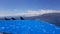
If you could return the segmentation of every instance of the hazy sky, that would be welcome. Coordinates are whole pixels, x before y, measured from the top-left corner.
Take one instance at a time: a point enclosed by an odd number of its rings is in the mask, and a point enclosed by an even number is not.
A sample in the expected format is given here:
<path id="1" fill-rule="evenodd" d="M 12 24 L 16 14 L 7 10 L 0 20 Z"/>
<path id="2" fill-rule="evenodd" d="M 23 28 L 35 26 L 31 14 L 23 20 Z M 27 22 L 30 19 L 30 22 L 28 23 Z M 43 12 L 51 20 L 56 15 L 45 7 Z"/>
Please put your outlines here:
<path id="1" fill-rule="evenodd" d="M 17 14 L 21 12 L 25 12 L 30 10 L 34 10 L 32 11 L 43 9 L 48 10 L 60 10 L 60 0 L 0 0 L 0 15 L 4 15 L 7 14 L 5 15 L 9 14 L 13 15 L 11 14 Z M 38 12 L 39 11 L 37 11 L 37 12 Z"/>

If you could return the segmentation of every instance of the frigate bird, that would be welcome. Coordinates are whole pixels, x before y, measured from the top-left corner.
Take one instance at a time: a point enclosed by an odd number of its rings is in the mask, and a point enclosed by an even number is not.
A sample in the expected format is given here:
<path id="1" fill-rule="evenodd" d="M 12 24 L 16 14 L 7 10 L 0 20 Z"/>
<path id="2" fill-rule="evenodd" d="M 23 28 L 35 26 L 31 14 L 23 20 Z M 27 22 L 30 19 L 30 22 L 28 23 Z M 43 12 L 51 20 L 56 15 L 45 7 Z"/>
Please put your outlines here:
<path id="1" fill-rule="evenodd" d="M 13 20 L 17 20 L 16 19 L 12 17 L 11 19 Z"/>
<path id="2" fill-rule="evenodd" d="M 25 19 L 21 16 L 20 19 L 23 20 Z"/>

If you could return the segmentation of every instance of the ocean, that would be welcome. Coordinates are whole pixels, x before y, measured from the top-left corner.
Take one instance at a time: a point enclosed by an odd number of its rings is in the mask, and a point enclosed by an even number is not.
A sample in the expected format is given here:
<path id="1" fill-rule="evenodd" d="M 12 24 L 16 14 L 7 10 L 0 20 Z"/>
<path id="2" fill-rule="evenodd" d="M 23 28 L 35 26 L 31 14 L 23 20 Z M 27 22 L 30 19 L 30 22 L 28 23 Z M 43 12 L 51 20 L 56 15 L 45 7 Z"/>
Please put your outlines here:
<path id="1" fill-rule="evenodd" d="M 50 23 L 39 20 L 0 20 L 0 32 L 8 32 L 14 34 L 60 34 L 60 27 L 57 26 L 53 24 L 50 24 Z"/>

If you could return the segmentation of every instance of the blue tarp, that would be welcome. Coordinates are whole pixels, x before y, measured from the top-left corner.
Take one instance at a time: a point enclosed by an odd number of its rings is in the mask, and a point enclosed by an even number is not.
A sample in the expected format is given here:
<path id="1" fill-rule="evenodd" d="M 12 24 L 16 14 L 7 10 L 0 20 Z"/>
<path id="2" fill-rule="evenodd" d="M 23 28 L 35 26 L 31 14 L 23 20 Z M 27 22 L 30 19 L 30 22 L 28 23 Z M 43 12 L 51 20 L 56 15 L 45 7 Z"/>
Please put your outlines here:
<path id="1" fill-rule="evenodd" d="M 38 20 L 0 20 L 0 32 L 10 32 L 14 34 L 60 34 L 60 27 L 54 25 L 47 22 L 42 21 Z"/>

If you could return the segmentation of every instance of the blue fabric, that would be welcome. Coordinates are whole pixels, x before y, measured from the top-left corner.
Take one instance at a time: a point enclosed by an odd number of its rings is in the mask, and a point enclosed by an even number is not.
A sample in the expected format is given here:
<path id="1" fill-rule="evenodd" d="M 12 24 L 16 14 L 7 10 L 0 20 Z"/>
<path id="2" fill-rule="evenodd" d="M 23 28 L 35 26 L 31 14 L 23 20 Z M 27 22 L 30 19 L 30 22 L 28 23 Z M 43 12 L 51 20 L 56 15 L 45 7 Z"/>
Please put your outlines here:
<path id="1" fill-rule="evenodd" d="M 17 34 L 15 33 L 20 34 L 60 34 L 60 27 L 57 26 L 49 23 L 47 22 L 36 20 L 0 20 L 0 32 L 10 32 L 14 34 Z"/>

